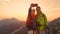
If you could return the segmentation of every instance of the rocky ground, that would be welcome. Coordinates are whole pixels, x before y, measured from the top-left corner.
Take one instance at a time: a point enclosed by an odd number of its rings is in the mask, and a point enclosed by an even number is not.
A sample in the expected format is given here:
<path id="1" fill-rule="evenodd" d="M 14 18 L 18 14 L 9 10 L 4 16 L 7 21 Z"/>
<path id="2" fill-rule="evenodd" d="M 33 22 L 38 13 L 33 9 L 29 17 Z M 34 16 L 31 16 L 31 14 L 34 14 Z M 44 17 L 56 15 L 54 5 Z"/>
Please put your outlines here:
<path id="1" fill-rule="evenodd" d="M 56 19 L 50 22 L 49 25 L 49 34 L 60 34 L 60 18 L 59 18 L 57 19 Z"/>
<path id="2" fill-rule="evenodd" d="M 28 32 L 27 28 L 26 28 L 24 23 L 22 23 L 16 19 L 3 19 L 5 20 L 1 20 L 0 23 L 0 34 L 27 34 Z M 49 23 L 49 34 L 60 34 L 60 18 L 58 18 L 54 20 L 50 22 Z M 32 34 L 32 31 L 30 31 L 29 34 Z"/>

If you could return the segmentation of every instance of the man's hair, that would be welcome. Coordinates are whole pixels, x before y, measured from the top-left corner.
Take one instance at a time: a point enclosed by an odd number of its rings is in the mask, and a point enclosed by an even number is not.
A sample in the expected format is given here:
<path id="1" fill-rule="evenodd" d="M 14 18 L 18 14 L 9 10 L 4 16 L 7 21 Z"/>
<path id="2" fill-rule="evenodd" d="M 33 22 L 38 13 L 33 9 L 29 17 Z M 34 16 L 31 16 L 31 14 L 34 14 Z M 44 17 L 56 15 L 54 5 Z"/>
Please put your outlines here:
<path id="1" fill-rule="evenodd" d="M 35 9 L 39 8 L 41 11 L 41 8 L 39 6 Z"/>

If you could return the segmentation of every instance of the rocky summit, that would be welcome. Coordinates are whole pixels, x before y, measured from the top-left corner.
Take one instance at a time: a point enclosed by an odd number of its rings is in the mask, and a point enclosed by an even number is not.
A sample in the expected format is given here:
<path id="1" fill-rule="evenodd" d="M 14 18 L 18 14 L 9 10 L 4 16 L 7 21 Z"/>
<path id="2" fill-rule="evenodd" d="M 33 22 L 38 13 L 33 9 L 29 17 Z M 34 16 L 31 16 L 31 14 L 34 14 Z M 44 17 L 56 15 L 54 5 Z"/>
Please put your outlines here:
<path id="1" fill-rule="evenodd" d="M 49 34 L 60 34 L 60 17 L 50 22 L 49 23 Z"/>

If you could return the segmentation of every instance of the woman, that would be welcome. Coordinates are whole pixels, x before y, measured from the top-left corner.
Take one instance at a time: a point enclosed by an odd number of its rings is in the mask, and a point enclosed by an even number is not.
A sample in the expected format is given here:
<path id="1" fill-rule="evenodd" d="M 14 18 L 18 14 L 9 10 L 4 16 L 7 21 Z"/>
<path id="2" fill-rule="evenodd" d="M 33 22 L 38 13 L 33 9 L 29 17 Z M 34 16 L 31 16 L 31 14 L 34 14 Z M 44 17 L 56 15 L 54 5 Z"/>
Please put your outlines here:
<path id="1" fill-rule="evenodd" d="M 36 22 L 37 14 L 35 14 L 35 9 L 31 9 L 34 7 L 32 5 L 29 9 L 28 15 L 26 23 L 26 25 L 29 31 L 30 30 L 36 30 Z M 34 33 L 33 32 L 33 34 L 34 34 Z"/>

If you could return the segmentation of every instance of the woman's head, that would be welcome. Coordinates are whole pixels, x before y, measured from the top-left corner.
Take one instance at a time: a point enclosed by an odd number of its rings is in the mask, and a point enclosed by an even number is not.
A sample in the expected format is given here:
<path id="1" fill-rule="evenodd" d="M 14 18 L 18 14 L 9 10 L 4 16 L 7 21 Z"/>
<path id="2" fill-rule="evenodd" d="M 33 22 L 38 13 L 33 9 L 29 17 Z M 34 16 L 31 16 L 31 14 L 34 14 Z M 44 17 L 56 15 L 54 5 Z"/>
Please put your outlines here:
<path id="1" fill-rule="evenodd" d="M 32 9 L 31 12 L 31 14 L 34 14 L 35 13 L 35 9 Z"/>

